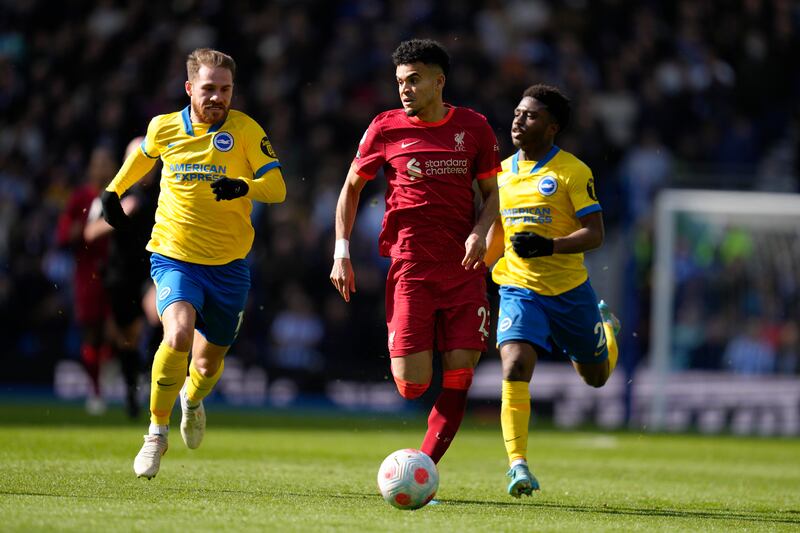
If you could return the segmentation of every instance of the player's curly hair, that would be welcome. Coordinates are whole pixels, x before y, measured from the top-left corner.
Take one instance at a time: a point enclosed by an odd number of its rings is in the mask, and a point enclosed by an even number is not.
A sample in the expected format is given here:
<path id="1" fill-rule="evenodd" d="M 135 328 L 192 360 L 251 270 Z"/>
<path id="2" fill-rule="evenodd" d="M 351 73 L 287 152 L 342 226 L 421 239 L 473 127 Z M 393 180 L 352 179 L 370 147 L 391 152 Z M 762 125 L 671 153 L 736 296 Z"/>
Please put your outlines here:
<path id="1" fill-rule="evenodd" d="M 195 78 L 202 64 L 208 67 L 221 67 L 226 68 L 231 71 L 232 77 L 235 78 L 236 72 L 236 64 L 232 57 L 222 52 L 208 48 L 198 48 L 191 52 L 187 58 L 186 64 L 188 79 L 191 80 Z"/>
<path id="2" fill-rule="evenodd" d="M 440 67 L 446 77 L 448 75 L 450 64 L 450 59 L 449 55 L 443 46 L 437 41 L 430 39 L 413 39 L 402 42 L 392 54 L 392 59 L 395 66 L 411 64 L 416 62 L 420 62 L 426 65 L 436 65 Z"/>
<path id="3" fill-rule="evenodd" d="M 537 84 L 527 88 L 523 93 L 523 97 L 531 97 L 544 104 L 551 115 L 559 126 L 559 133 L 564 131 L 569 124 L 571 113 L 571 109 L 570 100 L 556 87 L 544 84 Z"/>

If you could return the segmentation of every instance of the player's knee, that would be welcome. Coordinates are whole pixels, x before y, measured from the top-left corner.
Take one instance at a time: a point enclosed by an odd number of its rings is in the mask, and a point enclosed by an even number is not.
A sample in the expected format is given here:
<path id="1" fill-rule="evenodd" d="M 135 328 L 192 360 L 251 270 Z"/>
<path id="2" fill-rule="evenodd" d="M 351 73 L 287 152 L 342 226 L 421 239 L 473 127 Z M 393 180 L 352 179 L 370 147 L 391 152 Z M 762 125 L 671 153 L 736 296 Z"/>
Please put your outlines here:
<path id="1" fill-rule="evenodd" d="M 395 376 L 394 377 L 398 391 L 403 398 L 411 400 L 416 399 L 423 395 L 429 387 L 430 382 L 423 384 L 409 382 L 401 379 Z"/>
<path id="2" fill-rule="evenodd" d="M 221 364 L 210 360 L 204 359 L 197 359 L 199 360 L 193 361 L 192 366 L 199 375 L 204 378 L 210 378 L 216 375 L 219 371 Z"/>
<path id="3" fill-rule="evenodd" d="M 191 348 L 193 337 L 193 331 L 188 331 L 178 328 L 167 331 L 165 329 L 164 336 L 164 342 L 172 349 L 180 351 L 189 351 Z"/>
<path id="4" fill-rule="evenodd" d="M 532 370 L 529 369 L 530 365 L 525 363 L 524 361 L 518 358 L 504 358 L 502 362 L 503 378 L 504 380 L 513 381 L 529 381 L 530 379 L 529 375 Z"/>
<path id="5" fill-rule="evenodd" d="M 442 384 L 443 388 L 463 390 L 469 389 L 472 383 L 474 372 L 474 368 L 461 368 L 459 369 L 445 370 L 443 373 L 443 380 Z"/>

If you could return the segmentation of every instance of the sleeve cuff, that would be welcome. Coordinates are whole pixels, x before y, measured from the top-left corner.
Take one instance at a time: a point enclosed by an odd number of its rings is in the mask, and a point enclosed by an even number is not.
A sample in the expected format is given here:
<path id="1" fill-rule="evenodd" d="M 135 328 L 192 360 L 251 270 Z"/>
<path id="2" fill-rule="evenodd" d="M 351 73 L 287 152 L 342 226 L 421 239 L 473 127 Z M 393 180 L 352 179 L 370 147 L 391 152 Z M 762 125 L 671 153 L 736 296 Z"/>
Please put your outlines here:
<path id="1" fill-rule="evenodd" d="M 353 169 L 357 175 L 364 179 L 368 181 L 374 179 L 375 175 L 376 174 L 370 174 L 354 165 Z"/>
<path id="2" fill-rule="evenodd" d="M 576 211 L 576 217 L 580 218 L 589 214 L 602 211 L 600 204 L 593 204 Z"/>
<path id="3" fill-rule="evenodd" d="M 499 166 L 489 171 L 479 173 L 476 175 L 476 179 L 480 180 L 487 179 L 493 177 L 495 177 L 501 170 L 502 168 L 503 167 Z"/>
<path id="4" fill-rule="evenodd" d="M 281 167 L 280 162 L 276 160 L 266 164 L 259 168 L 254 174 L 254 179 L 258 179 L 271 169 Z"/>
<path id="5" fill-rule="evenodd" d="M 146 151 L 145 143 L 144 139 L 140 145 L 141 152 L 147 157 L 151 159 L 157 159 L 160 157 L 158 156 L 152 156 Z"/>

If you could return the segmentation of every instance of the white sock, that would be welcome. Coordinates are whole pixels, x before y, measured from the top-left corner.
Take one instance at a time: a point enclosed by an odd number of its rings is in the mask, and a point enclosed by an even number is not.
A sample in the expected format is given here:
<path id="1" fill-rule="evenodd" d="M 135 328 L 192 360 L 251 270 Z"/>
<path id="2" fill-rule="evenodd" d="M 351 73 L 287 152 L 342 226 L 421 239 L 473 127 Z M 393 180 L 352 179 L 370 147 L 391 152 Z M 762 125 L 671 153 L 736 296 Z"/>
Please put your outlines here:
<path id="1" fill-rule="evenodd" d="M 516 459 L 511 463 L 510 468 L 514 468 L 516 466 L 521 464 L 526 466 L 527 468 L 528 464 L 526 460 L 527 459 Z"/>
<path id="2" fill-rule="evenodd" d="M 152 435 L 156 435 L 168 436 L 169 426 L 167 425 L 158 425 L 151 422 L 148 433 Z"/>

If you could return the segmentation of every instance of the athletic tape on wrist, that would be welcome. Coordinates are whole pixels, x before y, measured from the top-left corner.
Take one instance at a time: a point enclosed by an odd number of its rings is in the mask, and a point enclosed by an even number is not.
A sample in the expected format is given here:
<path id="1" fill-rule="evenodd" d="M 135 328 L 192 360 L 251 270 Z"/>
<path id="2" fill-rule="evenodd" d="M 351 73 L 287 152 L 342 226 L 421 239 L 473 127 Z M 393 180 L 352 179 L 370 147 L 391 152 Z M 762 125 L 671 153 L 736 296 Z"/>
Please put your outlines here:
<path id="1" fill-rule="evenodd" d="M 344 258 L 350 258 L 349 249 L 349 240 L 345 239 L 337 239 L 335 242 L 335 246 L 333 258 L 335 259 Z"/>

